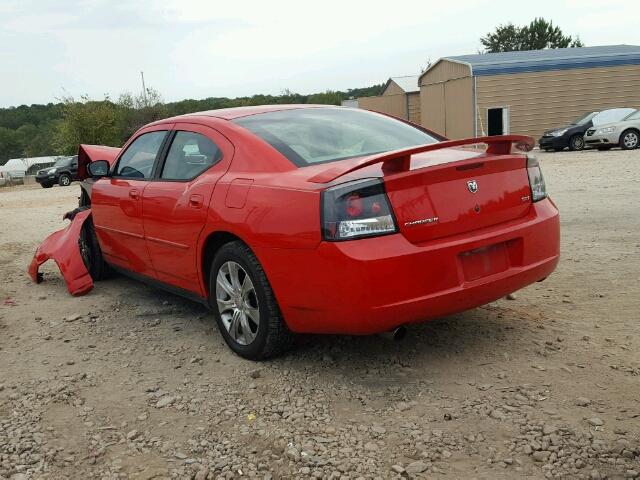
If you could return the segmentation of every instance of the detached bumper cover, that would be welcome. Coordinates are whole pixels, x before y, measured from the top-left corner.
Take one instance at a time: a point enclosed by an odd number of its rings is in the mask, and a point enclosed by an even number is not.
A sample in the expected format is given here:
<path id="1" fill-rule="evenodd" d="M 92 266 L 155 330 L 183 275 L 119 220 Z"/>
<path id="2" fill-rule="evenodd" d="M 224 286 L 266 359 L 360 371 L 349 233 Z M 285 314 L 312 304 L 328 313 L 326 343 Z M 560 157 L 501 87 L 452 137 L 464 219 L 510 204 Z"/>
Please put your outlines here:
<path id="1" fill-rule="evenodd" d="M 78 296 L 88 293 L 93 287 L 93 282 L 80 253 L 79 242 L 81 230 L 85 221 L 91 214 L 91 210 L 87 209 L 76 213 L 67 227 L 52 234 L 44 240 L 37 250 L 28 268 L 28 272 L 32 280 L 36 283 L 42 282 L 42 276 L 39 272 L 39 266 L 51 259 L 55 261 L 59 268 L 67 285 L 68 290 L 71 295 Z"/>

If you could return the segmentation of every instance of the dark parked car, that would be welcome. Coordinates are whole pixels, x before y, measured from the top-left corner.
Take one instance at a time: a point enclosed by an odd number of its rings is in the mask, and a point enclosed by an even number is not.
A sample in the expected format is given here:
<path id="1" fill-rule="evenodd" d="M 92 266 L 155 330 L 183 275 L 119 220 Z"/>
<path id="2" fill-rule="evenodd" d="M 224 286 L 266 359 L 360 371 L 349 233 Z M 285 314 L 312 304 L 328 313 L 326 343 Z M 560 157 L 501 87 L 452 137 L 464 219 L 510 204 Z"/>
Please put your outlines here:
<path id="1" fill-rule="evenodd" d="M 69 186 L 72 182 L 72 181 L 77 179 L 78 167 L 78 155 L 70 157 L 66 157 L 59 160 L 51 167 L 38 171 L 36 175 L 36 182 L 40 183 L 43 188 L 49 188 L 57 183 L 61 186 Z"/>
<path id="2" fill-rule="evenodd" d="M 573 151 L 578 151 L 584 149 L 585 145 L 584 136 L 587 130 L 595 126 L 619 121 L 634 111 L 632 108 L 615 108 L 606 110 L 590 112 L 580 117 L 564 127 L 556 128 L 545 131 L 539 141 L 539 145 L 542 150 L 551 151 L 551 150 L 560 151 L 566 148 Z"/>

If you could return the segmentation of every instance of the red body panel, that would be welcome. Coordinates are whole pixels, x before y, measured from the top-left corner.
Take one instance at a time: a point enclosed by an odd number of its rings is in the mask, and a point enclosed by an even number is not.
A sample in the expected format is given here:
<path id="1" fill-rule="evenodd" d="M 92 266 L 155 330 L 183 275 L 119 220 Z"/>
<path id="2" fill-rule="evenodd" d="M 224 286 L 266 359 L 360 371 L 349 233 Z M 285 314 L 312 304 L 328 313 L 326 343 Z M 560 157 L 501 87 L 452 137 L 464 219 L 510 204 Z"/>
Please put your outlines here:
<path id="1" fill-rule="evenodd" d="M 238 237 L 254 251 L 266 273 L 289 328 L 296 332 L 369 334 L 483 305 L 551 274 L 559 259 L 559 219 L 557 210 L 549 198 L 532 204 L 525 155 L 510 154 L 512 143 L 528 144 L 526 138 L 513 136 L 460 141 L 300 168 L 296 167 L 271 146 L 230 120 L 247 115 L 302 106 L 264 106 L 199 113 L 156 122 L 138 132 L 129 142 L 147 131 L 177 128 L 206 134 L 224 151 L 223 160 L 189 182 L 106 178 L 95 181 L 92 196 L 93 217 L 97 235 L 107 261 L 207 298 L 208 289 L 203 260 L 208 238 L 220 232 Z M 399 230 L 398 234 L 330 243 L 321 239 L 321 191 L 339 183 L 371 177 L 382 178 Z M 487 151 L 451 148 L 481 141 L 489 144 Z M 471 180 L 478 182 L 476 191 L 466 190 Z"/>
<path id="2" fill-rule="evenodd" d="M 53 259 L 58 266 L 63 276 L 70 294 L 78 296 L 83 295 L 90 291 L 93 287 L 92 279 L 81 257 L 78 241 L 84 221 L 91 215 L 91 210 L 78 212 L 67 227 L 52 234 L 44 240 L 38 248 L 29 266 L 28 271 L 32 280 L 37 283 L 41 283 L 41 278 L 38 272 L 39 266 L 48 260 Z"/>
<path id="3" fill-rule="evenodd" d="M 94 145 L 83 145 L 85 144 L 79 146 L 78 159 L 78 179 L 82 180 L 88 177 L 86 167 L 90 162 L 100 160 L 105 160 L 112 164 L 121 150 L 120 148 Z"/>
<path id="4" fill-rule="evenodd" d="M 315 250 L 288 250 L 268 248 L 257 249 L 257 253 L 267 273 L 289 327 L 296 332 L 367 334 L 386 331 L 403 324 L 422 321 L 468 309 L 488 303 L 546 277 L 554 270 L 559 258 L 559 217 L 555 207 L 549 199 L 534 204 L 525 218 L 472 232 L 413 245 L 401 234 L 343 242 L 324 242 Z M 478 277 L 478 268 L 465 270 L 466 255 L 475 255 L 480 262 L 486 264 L 486 269 Z M 491 261 L 492 252 L 487 247 L 499 246 L 503 258 L 499 261 Z"/>
<path id="5" fill-rule="evenodd" d="M 223 136 L 211 128 L 195 124 L 178 123 L 173 127 L 178 130 L 188 130 L 205 135 L 221 148 L 223 155 L 222 160 L 192 181 L 186 182 L 155 180 L 146 182 L 143 197 L 143 221 L 145 241 L 155 275 L 158 280 L 205 297 L 206 293 L 200 281 L 201 277 L 198 260 L 197 242 L 206 221 L 210 199 L 216 183 L 229 167 L 232 161 L 234 152 L 232 144 Z"/>

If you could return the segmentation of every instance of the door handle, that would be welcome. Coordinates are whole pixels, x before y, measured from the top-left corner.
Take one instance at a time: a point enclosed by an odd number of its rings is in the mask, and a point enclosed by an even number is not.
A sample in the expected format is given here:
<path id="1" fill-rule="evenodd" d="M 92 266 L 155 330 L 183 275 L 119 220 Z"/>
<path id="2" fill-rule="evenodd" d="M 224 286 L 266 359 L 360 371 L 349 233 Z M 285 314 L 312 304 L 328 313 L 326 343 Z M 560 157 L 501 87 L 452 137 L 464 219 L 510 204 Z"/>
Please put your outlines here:
<path id="1" fill-rule="evenodd" d="M 129 190 L 129 197 L 135 200 L 136 200 L 139 198 L 139 194 L 137 189 L 134 188 Z"/>
<path id="2" fill-rule="evenodd" d="M 203 203 L 203 196 L 198 194 L 194 194 L 190 196 L 189 201 L 189 206 L 193 208 L 198 208 L 202 207 Z"/>

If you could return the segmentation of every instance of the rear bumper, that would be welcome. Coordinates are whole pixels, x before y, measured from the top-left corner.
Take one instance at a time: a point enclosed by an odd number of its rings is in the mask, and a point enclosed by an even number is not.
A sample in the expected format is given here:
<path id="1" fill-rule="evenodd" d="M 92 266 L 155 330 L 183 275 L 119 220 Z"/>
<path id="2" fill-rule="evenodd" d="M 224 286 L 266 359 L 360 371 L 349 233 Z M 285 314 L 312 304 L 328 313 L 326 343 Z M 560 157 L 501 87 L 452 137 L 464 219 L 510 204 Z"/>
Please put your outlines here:
<path id="1" fill-rule="evenodd" d="M 368 334 L 387 331 L 400 325 L 424 321 L 483 305 L 545 278 L 553 272 L 559 260 L 559 214 L 552 202 L 547 199 L 532 205 L 529 215 L 523 218 L 477 231 L 414 245 L 399 234 L 347 242 L 324 242 L 315 250 L 256 249 L 256 253 L 262 262 L 288 325 L 294 332 L 317 333 Z M 477 254 L 480 261 L 467 260 Z"/>
<path id="2" fill-rule="evenodd" d="M 568 147 L 568 139 L 563 136 L 557 137 L 550 136 L 550 137 L 543 136 L 539 140 L 539 147 L 542 149 L 551 149 L 564 148 Z"/>

